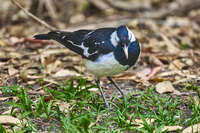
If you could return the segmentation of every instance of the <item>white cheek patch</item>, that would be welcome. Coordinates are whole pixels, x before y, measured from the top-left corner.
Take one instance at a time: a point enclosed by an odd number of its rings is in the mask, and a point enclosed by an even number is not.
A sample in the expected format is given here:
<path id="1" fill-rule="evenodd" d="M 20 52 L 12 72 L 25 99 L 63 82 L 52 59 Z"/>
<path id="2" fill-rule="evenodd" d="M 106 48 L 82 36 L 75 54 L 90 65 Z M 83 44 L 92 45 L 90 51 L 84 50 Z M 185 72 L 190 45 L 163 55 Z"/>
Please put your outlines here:
<path id="1" fill-rule="evenodd" d="M 120 41 L 116 31 L 112 33 L 111 36 L 110 40 L 112 44 L 116 47 L 117 46 L 119 41 Z M 136 40 L 136 39 L 132 31 L 127 28 L 129 27 L 126 27 L 128 32 L 128 37 L 130 41 L 131 42 L 137 41 Z"/>
<path id="2" fill-rule="evenodd" d="M 132 42 L 136 41 L 136 39 L 132 31 L 128 29 L 128 28 L 127 26 L 128 34 L 129 37 L 131 43 Z"/>
<path id="3" fill-rule="evenodd" d="M 110 40 L 112 44 L 116 47 L 118 44 L 119 39 L 117 35 L 117 32 L 116 31 L 112 33 L 111 36 Z"/>

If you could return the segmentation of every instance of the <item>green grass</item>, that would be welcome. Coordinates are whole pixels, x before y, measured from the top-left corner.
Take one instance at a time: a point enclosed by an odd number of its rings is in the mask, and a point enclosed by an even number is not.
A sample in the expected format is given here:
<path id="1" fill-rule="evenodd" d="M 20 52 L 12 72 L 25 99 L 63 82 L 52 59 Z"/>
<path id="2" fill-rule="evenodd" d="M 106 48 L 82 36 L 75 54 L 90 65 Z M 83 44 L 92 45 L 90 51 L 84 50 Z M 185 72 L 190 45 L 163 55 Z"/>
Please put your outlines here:
<path id="1" fill-rule="evenodd" d="M 142 132 L 151 133 L 155 131 L 156 133 L 167 132 L 162 130 L 164 126 L 179 125 L 185 127 L 200 122 L 200 110 L 192 98 L 189 100 L 179 97 L 175 97 L 168 94 L 164 95 L 160 95 L 154 91 L 154 87 L 150 88 L 145 91 L 138 91 L 138 96 L 128 95 L 126 100 L 121 99 L 118 97 L 113 95 L 110 100 L 110 110 L 105 107 L 103 100 L 100 95 L 94 92 L 90 92 L 87 90 L 97 86 L 82 78 L 78 78 L 65 81 L 54 88 L 50 88 L 44 87 L 48 97 L 36 95 L 32 96 L 27 93 L 28 89 L 15 86 L 7 86 L 1 87 L 1 91 L 6 95 L 16 96 L 19 100 L 15 101 L 7 102 L 12 108 L 10 115 L 15 116 L 21 119 L 21 125 L 19 130 L 15 130 L 12 125 L 8 131 L 0 124 L 0 132 L 4 133 L 9 132 L 21 133 L 28 132 L 39 132 L 43 130 L 45 126 L 49 132 L 72 133 L 82 133 L 95 132 L 108 133 L 131 132 Z M 57 104 L 64 101 L 69 106 L 65 110 L 61 110 Z M 137 126 L 135 119 L 140 119 L 142 127 Z M 197 87 L 191 84 L 191 89 L 196 89 Z M 149 123 L 147 119 L 155 120 Z M 189 84 L 185 87 L 188 88 Z M 26 121 L 22 120 L 26 119 Z"/>

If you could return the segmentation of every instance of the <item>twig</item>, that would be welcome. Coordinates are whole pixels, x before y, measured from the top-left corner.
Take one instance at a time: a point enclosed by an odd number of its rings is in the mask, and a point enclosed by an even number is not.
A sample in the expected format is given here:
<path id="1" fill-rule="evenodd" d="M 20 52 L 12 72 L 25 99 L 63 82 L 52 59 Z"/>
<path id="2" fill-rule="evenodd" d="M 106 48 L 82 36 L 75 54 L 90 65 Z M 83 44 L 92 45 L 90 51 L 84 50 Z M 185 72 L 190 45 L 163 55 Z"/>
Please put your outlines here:
<path id="1" fill-rule="evenodd" d="M 48 29 L 52 31 L 57 29 L 53 27 L 48 24 L 44 21 L 40 19 L 28 11 L 24 8 L 15 0 L 11 0 L 13 3 L 14 4 L 19 8 L 24 11 L 24 13 L 39 23 Z"/>
<path id="2" fill-rule="evenodd" d="M 98 115 L 96 121 L 92 123 L 90 123 L 89 128 L 89 129 L 96 124 L 97 124 L 97 123 L 100 119 L 102 116 L 103 115 Z"/>

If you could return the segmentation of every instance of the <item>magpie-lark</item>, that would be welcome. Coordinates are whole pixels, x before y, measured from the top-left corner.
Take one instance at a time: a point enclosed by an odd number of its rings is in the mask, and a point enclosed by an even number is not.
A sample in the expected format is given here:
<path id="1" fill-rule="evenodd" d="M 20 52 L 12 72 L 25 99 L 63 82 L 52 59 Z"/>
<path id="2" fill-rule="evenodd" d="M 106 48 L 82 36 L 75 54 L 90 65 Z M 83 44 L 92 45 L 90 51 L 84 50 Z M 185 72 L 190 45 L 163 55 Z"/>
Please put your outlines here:
<path id="1" fill-rule="evenodd" d="M 141 49 L 139 43 L 132 32 L 128 28 L 128 27 L 123 25 L 116 28 L 102 28 L 94 30 L 80 30 L 72 32 L 52 31 L 46 34 L 41 34 L 33 36 L 35 39 L 46 40 L 55 40 L 76 53 L 80 54 L 84 58 L 86 67 L 89 72 L 93 74 L 96 78 L 96 83 L 106 104 L 107 108 L 109 105 L 106 99 L 103 91 L 100 85 L 100 77 L 106 76 L 109 81 L 119 90 L 124 98 L 124 94 L 119 86 L 114 82 L 110 76 L 123 72 L 135 64 L 139 57 Z"/>

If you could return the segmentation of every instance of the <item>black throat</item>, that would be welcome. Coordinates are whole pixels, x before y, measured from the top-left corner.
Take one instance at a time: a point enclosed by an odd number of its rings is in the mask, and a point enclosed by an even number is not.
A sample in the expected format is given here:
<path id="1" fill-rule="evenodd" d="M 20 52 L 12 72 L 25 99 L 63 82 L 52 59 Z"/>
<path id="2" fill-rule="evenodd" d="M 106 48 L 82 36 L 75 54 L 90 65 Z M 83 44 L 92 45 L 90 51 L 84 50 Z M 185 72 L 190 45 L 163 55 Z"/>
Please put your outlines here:
<path id="1" fill-rule="evenodd" d="M 126 57 L 122 48 L 123 47 L 117 46 L 114 51 L 114 55 L 117 61 L 122 65 L 129 65 L 129 67 L 133 66 L 137 61 L 139 57 L 141 51 L 140 44 L 138 42 L 134 43 L 135 44 L 129 46 L 128 51 L 128 60 Z"/>

